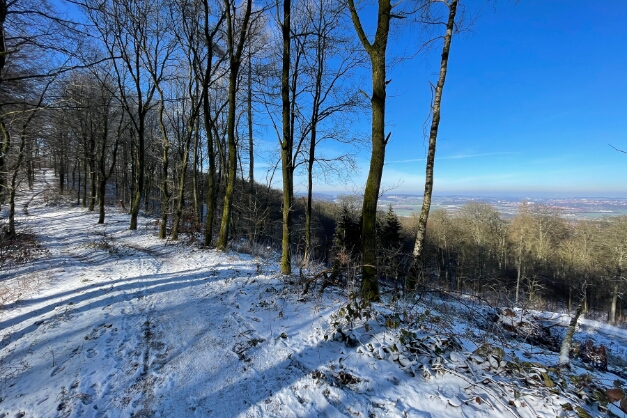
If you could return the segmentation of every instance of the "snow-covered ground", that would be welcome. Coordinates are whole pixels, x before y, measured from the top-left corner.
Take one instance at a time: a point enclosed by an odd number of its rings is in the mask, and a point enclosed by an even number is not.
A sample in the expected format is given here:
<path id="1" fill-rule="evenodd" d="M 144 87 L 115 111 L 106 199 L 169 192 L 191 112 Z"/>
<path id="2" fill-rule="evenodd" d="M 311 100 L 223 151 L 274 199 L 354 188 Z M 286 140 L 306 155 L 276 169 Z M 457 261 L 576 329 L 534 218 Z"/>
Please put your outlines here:
<path id="1" fill-rule="evenodd" d="M 577 416 L 577 406 L 594 415 L 603 415 L 596 404 L 576 394 L 576 380 L 560 380 L 546 367 L 556 363 L 557 355 L 519 343 L 493 340 L 475 325 L 476 319 L 446 314 L 421 302 L 394 300 L 367 310 L 349 302 L 343 289 L 327 288 L 321 296 L 316 289 L 303 297 L 297 278 L 282 277 L 275 262 L 235 253 L 226 254 L 185 243 L 158 240 L 153 219 L 141 218 L 138 231 L 128 231 L 129 215 L 109 207 L 105 225 L 96 225 L 97 214 L 51 200 L 54 179 L 50 170 L 41 175 L 34 192 L 25 191 L 19 206 L 19 229 L 35 235 L 43 247 L 29 262 L 4 264 L 0 271 L 0 417 L 150 417 L 318 417 L 484 417 L 507 416 L 536 417 Z M 624 353 L 627 342 L 626 331 L 587 320 L 584 338 L 593 338 L 602 331 L 602 342 Z M 588 373 L 599 388 L 611 388 L 619 378 L 611 373 L 584 370 L 578 364 L 572 375 Z"/>

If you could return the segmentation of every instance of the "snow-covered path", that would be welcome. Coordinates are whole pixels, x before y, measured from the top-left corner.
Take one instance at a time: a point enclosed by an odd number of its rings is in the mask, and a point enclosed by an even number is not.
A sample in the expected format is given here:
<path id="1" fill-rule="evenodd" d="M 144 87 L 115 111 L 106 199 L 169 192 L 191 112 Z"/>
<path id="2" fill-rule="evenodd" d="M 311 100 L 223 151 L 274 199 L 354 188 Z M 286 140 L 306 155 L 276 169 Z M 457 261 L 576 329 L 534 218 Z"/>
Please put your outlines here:
<path id="1" fill-rule="evenodd" d="M 338 396 L 337 408 L 329 404 L 322 395 L 313 403 L 290 393 L 274 396 L 278 392 L 298 391 L 291 385 L 305 378 L 313 387 L 310 368 L 297 359 L 314 357 L 307 343 L 315 344 L 322 340 L 321 318 L 331 310 L 319 303 L 300 306 L 270 265 L 245 255 L 230 255 L 163 242 L 155 238 L 152 220 L 143 219 L 137 232 L 127 230 L 128 216 L 121 213 L 108 214 L 106 225 L 95 225 L 96 215 L 78 207 L 46 205 L 42 197 L 53 180 L 49 171 L 33 192 L 24 196 L 25 209 L 18 219 L 21 227 L 34 233 L 49 251 L 46 256 L 4 272 L 2 285 L 14 289 L 29 280 L 28 292 L 5 304 L 0 314 L 1 354 L 0 410 L 9 415 L 45 416 L 236 416 L 240 414 L 269 416 L 340 415 L 339 410 L 346 410 Z M 297 339 L 300 334 L 309 338 L 315 326 L 319 332 L 316 341 Z M 322 361 L 318 347 L 314 356 Z"/>
<path id="2" fill-rule="evenodd" d="M 398 345 L 397 331 L 372 321 L 371 328 L 361 326 L 354 331 L 359 343 L 357 349 L 333 340 L 332 316 L 347 301 L 336 289 L 327 289 L 323 296 L 302 296 L 278 272 L 275 263 L 235 253 L 227 254 L 157 239 L 154 220 L 141 218 L 138 231 L 128 231 L 129 216 L 109 207 L 105 225 L 96 225 L 97 215 L 81 208 L 52 202 L 47 188 L 55 181 L 50 170 L 42 176 L 34 191 L 24 193 L 20 206 L 20 229 L 36 235 L 47 251 L 25 264 L 2 266 L 0 278 L 0 417 L 23 417 L 190 417 L 314 417 L 321 416 L 432 417 L 557 416 L 565 399 L 547 392 L 545 397 L 533 391 L 519 392 L 520 402 L 507 405 L 516 393 L 501 383 L 483 384 L 451 371 L 434 378 L 424 378 L 417 365 L 401 367 L 398 358 L 364 348 Z"/>
<path id="3" fill-rule="evenodd" d="M 239 296 L 247 293 L 242 289 L 255 278 L 268 280 L 260 265 L 252 271 L 249 257 L 227 256 L 210 251 L 195 251 L 183 246 L 167 245 L 154 238 L 150 220 L 145 220 L 138 233 L 126 230 L 129 216 L 119 213 L 108 216 L 106 225 L 95 225 L 95 215 L 80 208 L 49 207 L 34 199 L 43 194 L 47 183 L 40 183 L 30 196 L 24 196 L 29 208 L 18 219 L 24 227 L 37 235 L 49 251 L 47 256 L 4 274 L 3 285 L 8 286 L 25 280 L 25 276 L 37 275 L 38 291 L 6 304 L 0 314 L 2 361 L 1 410 L 32 415 L 86 416 L 151 416 L 159 412 L 166 416 L 204 414 L 231 416 L 249 408 L 254 396 L 245 393 L 247 384 L 234 388 L 237 381 L 251 378 L 252 390 L 258 392 L 253 361 L 242 363 L 248 349 L 272 337 L 272 332 L 261 338 L 250 322 L 263 320 L 254 314 L 255 307 L 238 305 Z M 251 377 L 237 368 L 241 362 Z"/>

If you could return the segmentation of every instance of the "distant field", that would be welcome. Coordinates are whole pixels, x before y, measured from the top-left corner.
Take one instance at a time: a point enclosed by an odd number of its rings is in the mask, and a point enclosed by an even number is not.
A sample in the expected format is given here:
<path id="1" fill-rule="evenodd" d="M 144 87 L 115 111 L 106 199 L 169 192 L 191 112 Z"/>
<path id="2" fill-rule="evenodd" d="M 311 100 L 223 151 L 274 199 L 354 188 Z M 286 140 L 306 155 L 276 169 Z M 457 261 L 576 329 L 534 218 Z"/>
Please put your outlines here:
<path id="1" fill-rule="evenodd" d="M 606 216 L 616 216 L 627 215 L 627 199 L 613 198 L 546 198 L 542 199 L 525 199 L 530 203 L 548 205 L 554 207 L 562 212 L 563 216 L 572 219 L 596 219 Z M 514 216 L 517 212 L 519 204 L 524 199 L 462 196 L 439 196 L 432 199 L 431 210 L 444 209 L 454 212 L 468 202 L 484 202 L 492 205 L 506 218 Z M 383 211 L 391 204 L 395 212 L 400 216 L 410 216 L 414 213 L 420 213 L 423 197 L 414 195 L 385 195 L 379 201 L 379 206 Z"/>

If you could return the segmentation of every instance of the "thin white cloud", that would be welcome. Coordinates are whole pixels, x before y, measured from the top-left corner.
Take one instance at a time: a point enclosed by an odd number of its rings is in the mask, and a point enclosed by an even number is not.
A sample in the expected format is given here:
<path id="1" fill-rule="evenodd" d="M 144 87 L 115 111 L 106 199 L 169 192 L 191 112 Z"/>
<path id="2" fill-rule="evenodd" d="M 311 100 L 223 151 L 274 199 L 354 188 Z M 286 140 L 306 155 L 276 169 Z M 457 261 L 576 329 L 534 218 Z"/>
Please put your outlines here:
<path id="1" fill-rule="evenodd" d="M 462 159 L 482 157 L 486 156 L 503 155 L 510 155 L 519 154 L 516 152 L 493 152 L 491 153 L 469 154 L 462 154 L 454 155 L 450 156 L 436 157 L 437 160 L 456 159 Z M 389 161 L 385 164 L 402 163 L 420 162 L 426 160 L 426 158 L 417 158 L 415 159 Z"/>
<path id="2" fill-rule="evenodd" d="M 512 155 L 519 154 L 516 152 L 492 152 L 492 153 L 470 154 L 463 154 L 452 156 L 444 157 L 440 157 L 440 159 L 460 159 L 471 158 L 487 156 L 500 155 Z"/>

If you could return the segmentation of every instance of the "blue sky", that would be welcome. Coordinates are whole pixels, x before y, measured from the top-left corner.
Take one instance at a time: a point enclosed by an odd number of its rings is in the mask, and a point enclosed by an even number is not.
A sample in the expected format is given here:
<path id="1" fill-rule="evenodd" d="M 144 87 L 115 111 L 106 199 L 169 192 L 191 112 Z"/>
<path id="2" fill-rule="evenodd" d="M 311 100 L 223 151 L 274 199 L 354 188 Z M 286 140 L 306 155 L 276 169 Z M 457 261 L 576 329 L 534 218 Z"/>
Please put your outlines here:
<path id="1" fill-rule="evenodd" d="M 527 196 L 594 196 L 627 197 L 627 155 L 615 151 L 608 144 L 627 150 L 627 0 L 612 0 L 597 2 L 582 0 L 522 0 L 518 2 L 502 0 L 488 4 L 482 0 L 468 0 L 466 4 L 467 12 L 478 16 L 470 31 L 454 35 L 447 80 L 444 92 L 435 173 L 435 194 L 461 194 Z M 398 64 L 389 70 L 387 122 L 393 137 L 387 149 L 383 187 L 394 193 L 423 193 L 426 141 L 422 134 L 431 96 L 428 81 L 437 82 L 439 47 L 432 54 Z M 329 186 L 321 181 L 315 186 L 318 192 L 352 192 L 361 190 L 367 174 L 369 150 L 362 150 L 358 156 L 359 170 L 348 183 L 344 179 Z M 391 57 L 412 49 L 416 33 L 405 30 L 392 39 Z M 369 114 L 360 120 L 359 127 L 368 132 Z M 370 92 L 369 80 L 365 78 L 362 88 Z"/>

